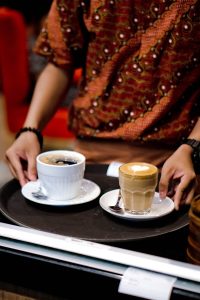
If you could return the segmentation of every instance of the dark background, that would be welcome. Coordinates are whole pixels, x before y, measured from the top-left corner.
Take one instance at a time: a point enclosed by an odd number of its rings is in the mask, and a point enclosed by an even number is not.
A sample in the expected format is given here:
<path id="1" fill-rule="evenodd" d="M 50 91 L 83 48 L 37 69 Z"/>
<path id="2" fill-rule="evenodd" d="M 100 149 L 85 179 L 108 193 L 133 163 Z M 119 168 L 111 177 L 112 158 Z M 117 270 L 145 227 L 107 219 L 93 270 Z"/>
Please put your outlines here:
<path id="1" fill-rule="evenodd" d="M 53 0 L 0 0 L 0 6 L 5 6 L 20 11 L 23 15 L 25 19 L 25 20 L 28 25 L 33 24 L 40 22 L 41 18 L 47 14 L 51 5 L 52 1 Z"/>

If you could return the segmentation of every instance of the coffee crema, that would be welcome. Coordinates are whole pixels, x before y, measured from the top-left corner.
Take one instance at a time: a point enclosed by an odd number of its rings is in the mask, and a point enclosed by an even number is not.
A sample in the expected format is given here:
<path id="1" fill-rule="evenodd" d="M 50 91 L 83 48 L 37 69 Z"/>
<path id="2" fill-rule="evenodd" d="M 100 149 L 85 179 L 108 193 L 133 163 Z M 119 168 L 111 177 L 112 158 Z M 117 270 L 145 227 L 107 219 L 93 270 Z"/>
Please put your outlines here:
<path id="1" fill-rule="evenodd" d="M 58 154 L 60 155 L 52 154 L 54 155 L 48 155 L 42 156 L 40 157 L 40 161 L 46 164 L 51 165 L 63 166 L 64 165 L 73 165 L 78 163 L 78 161 L 70 157 L 69 157 L 62 155 Z"/>

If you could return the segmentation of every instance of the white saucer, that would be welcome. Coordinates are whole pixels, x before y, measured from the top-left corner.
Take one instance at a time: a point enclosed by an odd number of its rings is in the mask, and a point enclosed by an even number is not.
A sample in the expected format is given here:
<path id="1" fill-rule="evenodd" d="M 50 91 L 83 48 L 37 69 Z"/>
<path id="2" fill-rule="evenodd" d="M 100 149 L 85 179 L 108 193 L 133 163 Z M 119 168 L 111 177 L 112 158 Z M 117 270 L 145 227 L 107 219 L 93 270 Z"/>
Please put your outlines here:
<path id="1" fill-rule="evenodd" d="M 38 191 L 40 185 L 39 181 L 31 181 L 26 184 L 23 186 L 21 191 L 24 197 L 29 200 L 39 204 L 55 206 L 68 206 L 80 204 L 89 202 L 93 200 L 99 196 L 100 192 L 101 191 L 99 186 L 95 183 L 89 180 L 83 178 L 82 185 L 80 190 L 80 194 L 76 197 L 72 199 L 60 200 L 55 200 L 51 198 L 43 199 L 38 199 L 33 196 L 32 193 Z"/>
<path id="2" fill-rule="evenodd" d="M 156 191 L 154 198 L 152 208 L 150 212 L 148 214 L 144 215 L 135 215 L 126 212 L 120 213 L 115 212 L 109 209 L 109 206 L 114 205 L 115 205 L 119 191 L 119 189 L 117 189 L 108 192 L 102 195 L 99 201 L 100 206 L 107 212 L 117 217 L 129 220 L 150 220 L 162 217 L 163 216 L 168 214 L 174 210 L 174 202 L 168 197 L 167 197 L 163 200 L 161 200 L 158 193 Z M 123 209 L 122 201 L 120 201 L 121 202 L 120 204 Z"/>

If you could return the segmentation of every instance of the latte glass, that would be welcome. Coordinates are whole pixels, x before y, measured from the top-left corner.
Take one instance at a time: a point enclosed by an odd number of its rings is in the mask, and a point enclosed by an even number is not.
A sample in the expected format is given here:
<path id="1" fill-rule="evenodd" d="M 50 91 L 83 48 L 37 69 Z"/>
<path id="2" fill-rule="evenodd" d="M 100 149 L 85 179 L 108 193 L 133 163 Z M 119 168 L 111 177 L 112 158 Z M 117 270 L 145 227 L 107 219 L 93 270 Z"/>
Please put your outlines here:
<path id="1" fill-rule="evenodd" d="M 77 196 L 80 192 L 82 181 L 84 176 L 85 166 L 85 156 L 80 153 L 74 151 L 60 150 L 53 150 L 51 151 L 43 152 L 37 156 L 37 167 L 38 177 L 43 193 L 49 197 L 55 200 L 64 200 L 71 199 Z"/>
<path id="2" fill-rule="evenodd" d="M 157 167 L 151 164 L 143 162 L 132 162 L 130 163 L 126 163 L 119 167 L 119 183 L 121 191 L 124 208 L 126 212 L 134 214 L 141 215 L 148 214 L 151 209 L 157 183 L 158 179 L 158 171 Z"/>

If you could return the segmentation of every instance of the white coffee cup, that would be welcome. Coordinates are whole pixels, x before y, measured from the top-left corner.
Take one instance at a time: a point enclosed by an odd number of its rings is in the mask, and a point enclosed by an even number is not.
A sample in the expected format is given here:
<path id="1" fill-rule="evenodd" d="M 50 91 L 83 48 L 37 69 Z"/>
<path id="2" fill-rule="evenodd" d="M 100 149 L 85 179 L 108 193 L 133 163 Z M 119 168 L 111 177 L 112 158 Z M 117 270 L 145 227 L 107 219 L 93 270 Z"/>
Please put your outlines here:
<path id="1" fill-rule="evenodd" d="M 40 154 L 36 157 L 38 177 L 40 184 L 41 189 L 45 195 L 54 200 L 66 200 L 74 198 L 79 194 L 85 170 L 85 156 L 78 152 L 65 150 L 50 150 L 52 151 L 47 151 Z"/>

